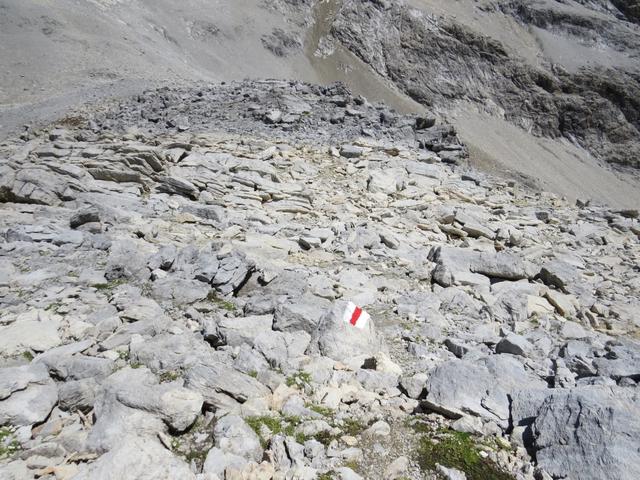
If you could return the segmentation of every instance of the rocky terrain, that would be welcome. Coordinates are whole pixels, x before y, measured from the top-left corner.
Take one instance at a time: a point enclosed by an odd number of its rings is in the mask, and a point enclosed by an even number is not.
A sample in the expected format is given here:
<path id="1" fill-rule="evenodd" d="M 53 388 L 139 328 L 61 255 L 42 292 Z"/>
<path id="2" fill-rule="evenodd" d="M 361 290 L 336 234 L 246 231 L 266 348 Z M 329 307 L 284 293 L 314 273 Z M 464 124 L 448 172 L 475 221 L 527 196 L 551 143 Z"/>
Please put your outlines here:
<path id="1" fill-rule="evenodd" d="M 469 168 L 468 151 L 453 127 L 428 114 L 406 115 L 352 93 L 342 85 L 316 86 L 300 82 L 271 80 L 152 89 L 130 99 L 79 109 L 46 128 L 30 128 L 0 144 L 0 474 L 2 479 L 404 479 L 636 479 L 640 477 L 640 342 L 639 210 L 608 207 L 585 199 L 574 202 Z M 363 329 L 342 319 L 349 301 L 372 316 Z"/>
<path id="2" fill-rule="evenodd" d="M 640 82 L 638 2 L 627 0 L 218 0 L 213 9 L 211 0 L 61 0 L 52 3 L 33 0 L 0 0 L 0 136 L 20 130 L 24 124 L 41 125 L 64 115 L 68 109 L 101 98 L 135 94 L 146 88 L 203 81 L 230 81 L 248 78 L 284 78 L 324 84 L 343 80 L 353 92 L 387 104 L 405 113 L 423 114 L 427 111 L 454 125 L 471 152 L 470 162 L 507 180 L 514 179 L 568 198 L 590 198 L 620 208 L 635 208 L 640 202 L 638 171 Z"/>

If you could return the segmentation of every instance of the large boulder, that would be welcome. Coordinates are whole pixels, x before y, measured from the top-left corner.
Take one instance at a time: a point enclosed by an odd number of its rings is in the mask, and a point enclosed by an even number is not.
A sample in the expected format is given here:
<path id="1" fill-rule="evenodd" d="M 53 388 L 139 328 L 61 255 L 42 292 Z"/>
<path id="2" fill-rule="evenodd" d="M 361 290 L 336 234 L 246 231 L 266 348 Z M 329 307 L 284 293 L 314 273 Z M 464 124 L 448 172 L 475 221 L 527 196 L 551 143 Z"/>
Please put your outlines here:
<path id="1" fill-rule="evenodd" d="M 597 370 L 597 374 L 601 376 L 607 376 L 617 380 L 624 378 L 629 378 L 635 381 L 640 381 L 640 345 L 632 340 L 620 339 L 620 340 L 608 342 L 605 347 L 606 354 L 594 360 L 593 363 Z"/>
<path id="2" fill-rule="evenodd" d="M 509 427 L 510 407 L 509 396 L 520 389 L 545 389 L 548 385 L 539 378 L 525 370 L 523 364 L 512 355 L 503 354 L 485 357 L 472 361 L 454 359 L 441 364 L 431 372 L 426 384 L 427 396 L 425 400 L 426 407 L 452 417 L 461 417 L 464 413 L 478 416 L 494 421 L 504 428 Z"/>
<path id="3" fill-rule="evenodd" d="M 614 478 L 622 480 L 634 480 L 640 478 L 640 397 L 635 389 L 619 388 L 581 387 L 571 391 L 554 391 L 543 403 L 533 424 L 537 464 L 555 478 L 574 478 L 584 480 L 593 480 L 605 478 Z"/>
<path id="4" fill-rule="evenodd" d="M 270 365 L 275 368 L 279 368 L 286 371 L 297 366 L 296 360 L 303 356 L 309 345 L 312 337 L 305 331 L 288 332 L 264 331 L 255 338 L 254 345 L 255 350 L 261 353 Z"/>
<path id="5" fill-rule="evenodd" d="M 235 293 L 243 286 L 251 275 L 255 270 L 255 264 L 243 254 L 238 252 L 230 252 L 228 253 L 222 253 L 205 260 L 199 267 L 196 272 L 195 278 L 203 282 L 209 283 L 219 292 L 224 295 Z"/>
<path id="6" fill-rule="evenodd" d="M 437 264 L 432 276 L 435 281 L 444 287 L 454 285 L 456 277 L 463 273 L 477 273 L 492 278 L 508 280 L 517 280 L 531 278 L 537 273 L 535 267 L 527 261 L 516 255 L 504 252 L 493 253 L 489 252 L 480 252 L 467 249 L 440 246 L 433 248 L 429 254 L 429 259 Z"/>
<path id="7" fill-rule="evenodd" d="M 580 273 L 577 267 L 566 262 L 558 260 L 554 260 L 548 262 L 543 265 L 540 271 L 539 277 L 546 285 L 555 287 L 565 292 L 569 292 L 574 290 L 573 286 L 580 281 Z"/>
<path id="8" fill-rule="evenodd" d="M 130 346 L 130 356 L 132 361 L 143 364 L 157 373 L 187 369 L 191 366 L 203 362 L 212 355 L 212 350 L 206 342 L 193 336 L 182 334 L 163 333 L 142 342 L 133 342 Z"/>
<path id="9" fill-rule="evenodd" d="M 311 348 L 323 355 L 339 361 L 362 363 L 360 359 L 374 356 L 381 351 L 385 351 L 384 340 L 377 333 L 373 319 L 369 320 L 363 329 L 357 328 L 343 320 L 343 316 L 349 302 L 338 301 L 323 316 L 312 336 Z"/>
<path id="10" fill-rule="evenodd" d="M 94 463 L 82 465 L 79 473 L 74 476 L 74 480 L 110 480 L 116 478 L 123 480 L 168 480 L 172 479 L 195 480 L 196 476 L 190 469 L 189 465 L 173 454 L 153 438 L 140 438 L 132 435 L 128 435 L 118 439 L 112 450 L 102 456 Z"/>
<path id="11" fill-rule="evenodd" d="M 121 438 L 129 435 L 150 439 L 167 430 L 184 431 L 194 422 L 200 413 L 204 400 L 202 395 L 197 392 L 185 389 L 176 382 L 159 385 L 157 377 L 146 368 L 125 368 L 114 373 L 103 382 L 96 398 L 94 413 L 96 419 L 95 424 L 89 435 L 87 445 L 92 451 L 105 452 L 119 445 Z"/>
<path id="12" fill-rule="evenodd" d="M 0 328 L 0 354 L 10 356 L 20 354 L 27 350 L 33 350 L 38 352 L 45 351 L 57 346 L 61 343 L 61 339 L 58 333 L 59 322 L 49 316 L 46 312 L 40 311 L 35 311 L 20 316 L 12 323 L 6 326 Z"/>
<path id="13" fill-rule="evenodd" d="M 241 403 L 253 398 L 259 398 L 267 396 L 270 392 L 267 388 L 255 379 L 236 370 L 220 362 L 213 361 L 194 364 L 186 373 L 185 378 L 185 386 L 202 394 L 206 402 L 214 404 L 219 394 L 225 394 Z"/>
<path id="14" fill-rule="evenodd" d="M 304 331 L 311 334 L 317 327 L 320 320 L 331 304 L 329 301 L 313 295 L 308 294 L 294 301 L 289 300 L 281 303 L 276 306 L 273 328 L 276 330 L 292 332 L 297 331 Z"/>
<path id="15" fill-rule="evenodd" d="M 45 366 L 41 364 L 33 364 L 24 366 L 0 369 L 0 426 L 9 425 L 25 426 L 42 422 L 48 417 L 58 400 L 58 394 L 55 382 L 51 379 Z"/>
<path id="16" fill-rule="evenodd" d="M 226 345 L 235 347 L 244 344 L 253 345 L 256 337 L 264 332 L 272 332 L 273 315 L 257 315 L 255 316 L 239 317 L 237 318 L 223 317 L 207 322 L 203 332 L 206 340 L 216 347 Z"/>

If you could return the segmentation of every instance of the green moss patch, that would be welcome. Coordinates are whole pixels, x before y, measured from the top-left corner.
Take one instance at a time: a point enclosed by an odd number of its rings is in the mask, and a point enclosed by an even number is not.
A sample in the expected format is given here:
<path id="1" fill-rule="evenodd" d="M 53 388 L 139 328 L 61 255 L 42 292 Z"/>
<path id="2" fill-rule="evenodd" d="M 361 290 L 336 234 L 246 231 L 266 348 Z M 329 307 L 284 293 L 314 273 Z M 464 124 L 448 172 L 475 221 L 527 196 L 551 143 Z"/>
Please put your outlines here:
<path id="1" fill-rule="evenodd" d="M 426 435 L 420 439 L 416 459 L 422 469 L 432 471 L 436 470 L 436 464 L 459 470 L 465 473 L 468 480 L 513 480 L 512 476 L 504 472 L 493 462 L 482 457 L 478 448 L 470 434 L 457 432 L 440 433 L 437 437 Z"/>

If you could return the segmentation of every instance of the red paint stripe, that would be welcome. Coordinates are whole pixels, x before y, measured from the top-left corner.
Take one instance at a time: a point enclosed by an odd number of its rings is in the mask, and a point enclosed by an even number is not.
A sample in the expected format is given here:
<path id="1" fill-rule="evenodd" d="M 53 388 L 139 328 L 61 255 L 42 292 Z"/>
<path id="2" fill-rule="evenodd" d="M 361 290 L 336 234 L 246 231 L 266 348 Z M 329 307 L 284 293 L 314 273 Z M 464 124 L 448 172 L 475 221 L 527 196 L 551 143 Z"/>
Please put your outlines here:
<path id="1" fill-rule="evenodd" d="M 362 309 L 361 308 L 356 306 L 353 313 L 351 317 L 350 323 L 354 326 L 355 326 L 358 320 L 362 313 Z"/>

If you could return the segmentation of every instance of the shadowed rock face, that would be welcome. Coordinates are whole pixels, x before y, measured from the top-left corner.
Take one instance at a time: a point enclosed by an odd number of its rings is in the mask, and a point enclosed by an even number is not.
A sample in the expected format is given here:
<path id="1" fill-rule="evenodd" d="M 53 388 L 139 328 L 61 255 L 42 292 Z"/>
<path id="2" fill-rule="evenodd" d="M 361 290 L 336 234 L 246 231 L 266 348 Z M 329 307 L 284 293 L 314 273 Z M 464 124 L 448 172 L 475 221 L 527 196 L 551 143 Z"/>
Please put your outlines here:
<path id="1" fill-rule="evenodd" d="M 458 100 L 470 100 L 536 135 L 554 138 L 563 137 L 577 143 L 598 157 L 619 165 L 638 167 L 640 158 L 639 127 L 640 70 L 633 56 L 640 44 L 640 34 L 635 26 L 619 20 L 612 15 L 595 14 L 585 9 L 563 9 L 545 2 L 499 2 L 487 8 L 511 16 L 528 28 L 540 32 L 540 38 L 546 41 L 549 36 L 558 37 L 576 44 L 576 48 L 599 46 L 614 51 L 616 59 L 610 63 L 598 58 L 583 65 L 574 65 L 568 60 L 566 69 L 550 55 L 549 62 L 534 66 L 526 62 L 502 43 L 483 33 L 481 24 L 474 30 L 449 18 L 438 21 L 406 6 L 347 0 L 343 5 L 332 27 L 332 33 L 339 42 L 368 64 L 379 74 L 390 79 L 406 93 L 422 104 L 446 108 Z"/>
<path id="2" fill-rule="evenodd" d="M 612 2 L 616 7 L 622 11 L 628 20 L 636 23 L 640 23 L 640 3 L 636 0 L 612 0 Z"/>

